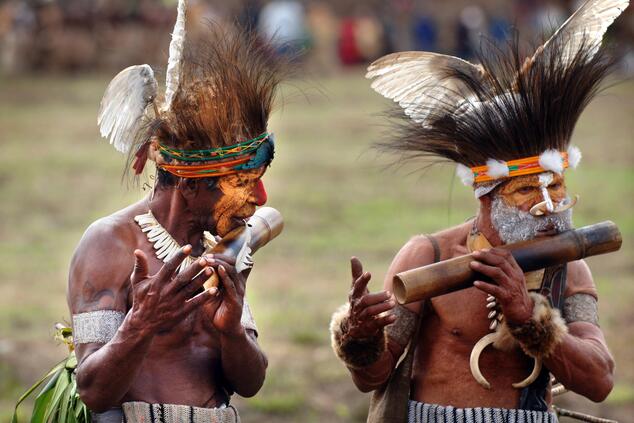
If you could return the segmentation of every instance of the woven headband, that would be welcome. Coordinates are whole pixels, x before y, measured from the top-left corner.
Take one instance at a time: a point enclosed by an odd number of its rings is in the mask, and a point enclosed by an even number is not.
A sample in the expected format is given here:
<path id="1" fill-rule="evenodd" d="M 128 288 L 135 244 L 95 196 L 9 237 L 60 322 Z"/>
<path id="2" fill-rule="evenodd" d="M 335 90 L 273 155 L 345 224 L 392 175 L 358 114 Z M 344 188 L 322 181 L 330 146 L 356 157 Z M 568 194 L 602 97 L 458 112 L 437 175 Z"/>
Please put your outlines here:
<path id="1" fill-rule="evenodd" d="M 569 167 L 576 168 L 581 159 L 581 153 L 577 147 L 570 146 L 566 152 L 560 152 L 553 149 L 547 150 L 538 156 L 535 156 L 507 161 L 492 159 L 487 160 L 485 165 L 469 167 L 458 163 L 457 173 L 464 184 L 468 186 L 473 186 L 477 184 L 493 182 L 512 177 L 541 173 L 550 171 L 561 175 L 565 169 Z"/>
<path id="2" fill-rule="evenodd" d="M 176 176 L 190 178 L 220 177 L 258 168 L 270 164 L 274 156 L 274 134 L 264 133 L 255 138 L 229 146 L 203 150 L 182 150 L 169 147 L 159 143 L 158 147 L 160 155 L 167 163 L 158 163 L 157 166 Z"/>

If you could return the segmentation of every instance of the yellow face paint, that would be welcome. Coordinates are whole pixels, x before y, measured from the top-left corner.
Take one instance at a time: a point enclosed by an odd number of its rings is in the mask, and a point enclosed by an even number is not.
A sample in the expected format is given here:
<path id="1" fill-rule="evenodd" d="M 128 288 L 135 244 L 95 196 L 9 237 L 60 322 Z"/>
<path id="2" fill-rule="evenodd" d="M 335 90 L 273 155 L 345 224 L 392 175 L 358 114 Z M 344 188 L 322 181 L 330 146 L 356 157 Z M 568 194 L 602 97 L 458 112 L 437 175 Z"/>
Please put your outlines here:
<path id="1" fill-rule="evenodd" d="M 552 172 L 552 179 L 548 178 L 548 183 L 544 187 L 545 178 L 539 176 L 544 174 L 519 176 L 511 178 L 498 188 L 498 193 L 504 201 L 506 205 L 514 207 L 527 212 L 535 205 L 545 200 L 544 189 L 545 189 L 553 203 L 557 204 L 566 199 L 567 195 L 564 177 Z"/>
<path id="2" fill-rule="evenodd" d="M 243 224 L 243 220 L 251 216 L 255 212 L 258 201 L 255 194 L 255 190 L 258 182 L 264 173 L 265 168 L 259 168 L 238 173 L 218 178 L 217 187 L 222 194 L 214 206 L 212 213 L 213 219 L 216 224 L 216 231 L 219 236 L 224 236 L 232 230 Z"/>

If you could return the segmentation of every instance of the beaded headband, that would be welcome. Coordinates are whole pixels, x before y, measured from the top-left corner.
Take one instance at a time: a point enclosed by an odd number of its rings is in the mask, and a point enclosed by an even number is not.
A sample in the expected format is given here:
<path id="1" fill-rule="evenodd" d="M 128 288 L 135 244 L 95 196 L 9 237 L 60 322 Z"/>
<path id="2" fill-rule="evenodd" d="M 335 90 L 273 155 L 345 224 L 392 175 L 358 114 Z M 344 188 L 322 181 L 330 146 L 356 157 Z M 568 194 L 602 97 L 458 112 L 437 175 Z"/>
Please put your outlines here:
<path id="1" fill-rule="evenodd" d="M 503 162 L 496 162 L 496 164 L 491 166 L 487 165 L 471 167 L 474 177 L 474 182 L 476 183 L 493 181 L 501 176 L 492 177 L 490 173 L 494 173 L 493 168 L 498 166 L 502 166 L 502 171 L 506 174 L 502 177 L 511 177 L 541 173 L 548 170 L 540 165 L 540 156 L 533 156 L 531 157 Z M 569 167 L 568 158 L 568 153 L 564 152 L 560 152 L 562 169 L 565 169 Z"/>
<path id="2" fill-rule="evenodd" d="M 504 180 L 508 178 L 526 175 L 537 174 L 545 172 L 553 172 L 561 175 L 566 168 L 577 168 L 582 156 L 579 149 L 574 146 L 570 146 L 566 152 L 562 152 L 551 149 L 545 151 L 538 156 L 535 156 L 507 161 L 492 159 L 488 159 L 485 165 L 470 167 L 460 164 L 456 167 L 457 174 L 465 185 L 474 187 L 477 199 L 491 191 L 500 183 Z"/>
<path id="3" fill-rule="evenodd" d="M 158 152 L 163 160 L 157 162 L 157 166 L 178 177 L 193 178 L 219 177 L 233 174 L 243 171 L 255 169 L 270 164 L 274 156 L 274 134 L 264 133 L 255 138 L 229 146 L 203 150 L 184 150 L 172 148 L 159 143 Z"/>

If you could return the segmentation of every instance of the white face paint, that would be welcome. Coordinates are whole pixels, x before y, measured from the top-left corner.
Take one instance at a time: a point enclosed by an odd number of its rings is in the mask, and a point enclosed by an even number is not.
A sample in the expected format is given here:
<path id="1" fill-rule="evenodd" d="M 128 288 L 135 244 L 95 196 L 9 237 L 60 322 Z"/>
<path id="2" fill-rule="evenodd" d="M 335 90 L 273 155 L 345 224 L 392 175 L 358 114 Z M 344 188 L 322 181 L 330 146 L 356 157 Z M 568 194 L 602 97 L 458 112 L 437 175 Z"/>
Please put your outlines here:
<path id="1" fill-rule="evenodd" d="M 507 244 L 532 239 L 541 231 L 552 229 L 561 232 L 572 228 L 572 209 L 566 210 L 560 213 L 537 217 L 530 214 L 515 207 L 506 205 L 502 197 L 496 194 L 493 200 L 491 208 L 491 221 L 493 226 L 497 231 L 502 241 Z"/>
<path id="2" fill-rule="evenodd" d="M 553 203 L 548 191 L 548 186 L 552 183 L 553 179 L 553 174 L 550 172 L 545 172 L 538 175 L 540 185 L 542 194 L 545 201 L 546 201 L 546 205 L 548 212 L 552 213 L 554 209 Z"/>

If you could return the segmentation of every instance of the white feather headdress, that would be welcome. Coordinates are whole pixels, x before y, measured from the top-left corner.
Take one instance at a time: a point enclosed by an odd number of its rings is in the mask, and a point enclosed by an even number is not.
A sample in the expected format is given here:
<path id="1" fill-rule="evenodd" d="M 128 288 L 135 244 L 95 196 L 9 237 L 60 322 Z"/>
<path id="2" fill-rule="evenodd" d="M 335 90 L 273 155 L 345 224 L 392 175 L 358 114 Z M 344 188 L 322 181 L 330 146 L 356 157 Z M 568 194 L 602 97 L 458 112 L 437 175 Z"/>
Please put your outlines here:
<path id="1" fill-rule="evenodd" d="M 154 114 L 158 113 L 157 101 L 158 85 L 152 69 L 148 64 L 129 67 L 122 71 L 110 82 L 102 99 L 98 119 L 98 125 L 102 136 L 109 139 L 116 149 L 123 153 L 129 153 L 143 125 L 149 104 L 154 104 Z M 179 0 L 177 17 L 169 49 L 169 57 L 166 75 L 166 84 L 165 101 L 160 110 L 166 111 L 170 109 L 173 98 L 179 86 L 182 56 L 186 33 L 185 28 L 187 0 Z"/>
<path id="2" fill-rule="evenodd" d="M 458 164 L 458 175 L 465 184 L 478 186 L 484 171 L 493 181 L 513 176 L 514 167 L 509 167 L 507 162 L 536 157 L 536 172 L 550 171 L 561 173 L 566 165 L 576 167 L 582 157 L 579 149 L 570 145 L 573 130 L 580 113 L 597 91 L 600 83 L 610 70 L 612 62 L 600 49 L 605 31 L 629 4 L 629 0 L 588 0 L 531 56 L 522 61 L 517 42 L 507 51 L 496 46 L 480 54 L 481 64 L 476 65 L 459 58 L 430 52 L 404 52 L 387 55 L 371 64 L 366 75 L 375 91 L 398 104 L 406 117 L 398 127 L 397 136 L 380 144 L 384 148 L 402 153 L 407 157 L 424 157 L 449 160 Z M 495 185 L 487 181 L 487 189 Z"/>

